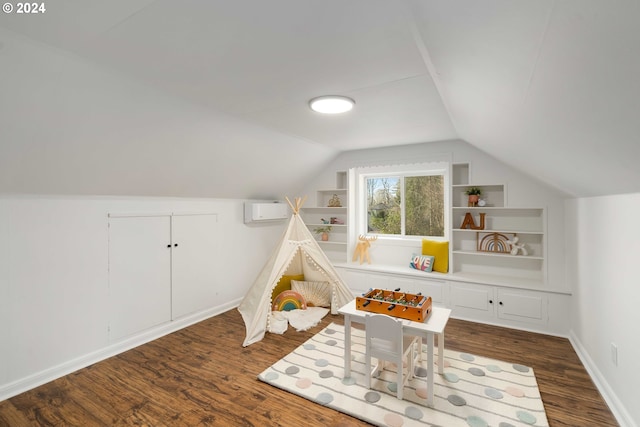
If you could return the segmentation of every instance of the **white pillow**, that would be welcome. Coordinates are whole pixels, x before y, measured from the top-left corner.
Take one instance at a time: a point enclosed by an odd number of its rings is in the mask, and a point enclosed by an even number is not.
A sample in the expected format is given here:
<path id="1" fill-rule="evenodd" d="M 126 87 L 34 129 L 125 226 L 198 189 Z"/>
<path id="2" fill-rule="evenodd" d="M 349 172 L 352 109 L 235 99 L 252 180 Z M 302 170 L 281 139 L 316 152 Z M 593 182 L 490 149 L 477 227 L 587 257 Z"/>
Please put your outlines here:
<path id="1" fill-rule="evenodd" d="M 331 303 L 331 286 L 329 282 L 325 281 L 301 281 L 291 280 L 292 290 L 302 295 L 309 306 L 324 307 L 330 307 Z"/>
<path id="2" fill-rule="evenodd" d="M 269 323 L 269 332 L 277 334 L 282 334 L 286 332 L 288 328 L 288 321 L 284 313 L 279 311 L 274 311 L 270 314 Z"/>

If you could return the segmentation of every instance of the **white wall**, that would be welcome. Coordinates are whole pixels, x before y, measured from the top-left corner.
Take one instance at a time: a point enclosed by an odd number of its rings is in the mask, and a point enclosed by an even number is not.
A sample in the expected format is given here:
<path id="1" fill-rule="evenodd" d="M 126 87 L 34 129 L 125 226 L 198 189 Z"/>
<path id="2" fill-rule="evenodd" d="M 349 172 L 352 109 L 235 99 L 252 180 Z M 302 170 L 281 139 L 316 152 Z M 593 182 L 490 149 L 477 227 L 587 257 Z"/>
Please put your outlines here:
<path id="1" fill-rule="evenodd" d="M 640 193 L 571 200 L 567 201 L 568 253 L 573 254 L 568 265 L 568 277 L 572 278 L 574 291 L 573 300 L 572 339 L 582 359 L 622 425 L 640 426 L 640 407 L 638 403 L 640 376 L 638 365 L 640 358 L 640 339 L 638 333 L 640 322 L 640 277 L 637 270 L 640 251 Z M 612 342 L 618 347 L 617 366 L 613 363 L 611 347 Z"/>
<path id="2" fill-rule="evenodd" d="M 637 362 L 640 358 L 640 341 L 637 330 L 640 320 L 640 274 L 636 270 L 640 248 L 640 193 L 592 198 L 575 199 L 513 169 L 462 141 L 447 141 L 438 143 L 410 145 L 398 148 L 388 148 L 345 152 L 304 190 L 312 198 L 318 188 L 326 189 L 335 187 L 335 172 L 355 166 L 386 164 L 397 162 L 426 161 L 438 156 L 449 155 L 453 163 L 471 163 L 471 183 L 476 184 L 503 183 L 507 185 L 509 206 L 546 206 L 548 219 L 547 238 L 550 287 L 572 291 L 571 305 L 565 308 L 570 313 L 571 325 L 567 325 L 573 345 L 621 425 L 635 427 L 640 425 L 640 407 L 637 403 L 640 378 Z M 618 347 L 618 365 L 612 363 L 611 346 L 612 342 Z"/>
<path id="3" fill-rule="evenodd" d="M 547 211 L 547 236 L 548 288 L 561 291 L 569 290 L 565 275 L 564 202 L 567 195 L 547 185 L 512 168 L 461 140 L 448 141 L 344 152 L 319 175 L 313 182 L 306 186 L 304 194 L 315 200 L 315 189 L 327 189 L 336 187 L 336 171 L 345 171 L 354 166 L 368 166 L 398 163 L 414 163 L 446 160 L 456 163 L 470 163 L 471 184 L 479 185 L 496 184 L 504 184 L 509 207 L 544 207 Z M 397 258 L 399 250 L 408 251 L 401 259 L 409 259 L 412 251 L 420 251 L 418 244 L 415 249 L 393 246 L 388 254 L 383 251 L 381 241 L 371 247 L 372 262 L 383 263 L 388 259 Z"/>
<path id="4" fill-rule="evenodd" d="M 311 179 L 336 153 L 335 149 L 276 132 L 167 94 L 150 86 L 84 60 L 72 54 L 39 44 L 0 28 L 0 193 L 94 195 L 162 196 L 226 198 L 282 198 L 299 190 L 301 181 Z"/>
<path id="5" fill-rule="evenodd" d="M 140 343 L 161 335 L 169 331 L 236 306 L 249 288 L 282 234 L 286 221 L 262 226 L 248 226 L 243 223 L 243 200 L 217 199 L 10 196 L 0 196 L 0 400 Z M 223 248 L 221 259 L 213 260 L 219 271 L 215 285 L 218 289 L 218 300 L 211 307 L 179 323 L 143 333 L 124 342 L 108 342 L 108 213 L 168 213 L 172 212 L 191 213 L 217 213 Z"/>

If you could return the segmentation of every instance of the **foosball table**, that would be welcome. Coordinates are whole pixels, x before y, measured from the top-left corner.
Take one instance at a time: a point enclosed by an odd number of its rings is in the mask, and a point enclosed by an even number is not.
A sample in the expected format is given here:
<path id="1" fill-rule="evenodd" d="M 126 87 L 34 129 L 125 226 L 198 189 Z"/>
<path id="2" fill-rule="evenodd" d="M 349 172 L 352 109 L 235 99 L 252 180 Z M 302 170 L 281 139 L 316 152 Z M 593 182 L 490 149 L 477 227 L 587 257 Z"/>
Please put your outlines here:
<path id="1" fill-rule="evenodd" d="M 423 322 L 428 318 L 431 313 L 432 307 L 432 298 L 424 296 L 421 293 L 413 294 L 402 292 L 398 289 L 391 291 L 392 290 L 371 289 L 361 296 L 356 297 L 356 309 L 381 314 L 386 314 L 391 316 L 419 322 Z"/>

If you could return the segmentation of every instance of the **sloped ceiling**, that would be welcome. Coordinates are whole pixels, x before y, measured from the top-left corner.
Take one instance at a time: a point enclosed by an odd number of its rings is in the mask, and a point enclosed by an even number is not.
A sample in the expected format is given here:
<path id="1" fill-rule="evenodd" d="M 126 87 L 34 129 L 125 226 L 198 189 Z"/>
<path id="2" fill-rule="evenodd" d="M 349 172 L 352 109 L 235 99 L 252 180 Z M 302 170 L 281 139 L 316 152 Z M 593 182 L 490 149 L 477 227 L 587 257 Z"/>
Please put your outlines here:
<path id="1" fill-rule="evenodd" d="M 532 176 L 576 197 L 640 191 L 639 86 L 635 81 L 640 72 L 640 5 L 637 1 L 391 0 L 236 0 L 201 1 L 133 0 L 59 0 L 46 3 L 46 12 L 38 14 L 0 14 L 0 65 L 5 74 L 0 82 L 0 191 L 57 193 L 162 195 L 248 198 L 295 190 L 341 151 L 453 139 L 461 139 Z M 323 94 L 342 94 L 356 99 L 356 109 L 343 116 L 326 117 L 309 111 L 307 100 Z"/>

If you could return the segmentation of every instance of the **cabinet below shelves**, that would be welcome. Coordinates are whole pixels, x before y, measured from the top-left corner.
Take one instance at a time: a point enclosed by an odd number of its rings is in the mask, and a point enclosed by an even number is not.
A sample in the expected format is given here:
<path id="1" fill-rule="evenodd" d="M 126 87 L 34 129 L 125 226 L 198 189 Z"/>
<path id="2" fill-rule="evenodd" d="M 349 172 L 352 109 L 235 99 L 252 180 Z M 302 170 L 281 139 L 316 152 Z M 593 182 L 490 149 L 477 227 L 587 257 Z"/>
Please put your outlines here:
<path id="1" fill-rule="evenodd" d="M 566 308 L 570 296 L 569 292 L 544 289 L 540 281 L 522 279 L 520 282 L 500 283 L 501 276 L 483 275 L 424 273 L 406 268 L 392 267 L 386 272 L 382 266 L 345 264 L 335 266 L 345 282 L 355 295 L 360 295 L 371 288 L 392 289 L 398 288 L 411 293 L 420 293 L 432 297 L 434 304 L 452 309 L 452 316 L 462 319 L 487 323 L 516 328 L 563 335 L 567 333 L 568 315 Z"/>
<path id="2" fill-rule="evenodd" d="M 365 293 L 370 289 L 374 288 L 379 289 L 395 289 L 399 288 L 406 292 L 415 294 L 419 293 L 432 297 L 433 303 L 443 306 L 448 305 L 446 288 L 447 284 L 446 280 L 428 277 L 414 277 L 389 273 L 371 272 L 363 270 L 336 267 L 338 270 L 345 282 L 355 295 L 360 295 Z"/>
<path id="3" fill-rule="evenodd" d="M 468 283 L 456 283 L 451 285 L 451 306 L 454 316 L 475 319 L 515 321 L 533 324 L 545 324 L 548 320 L 548 295 L 543 293 L 516 289 L 504 288 Z"/>

